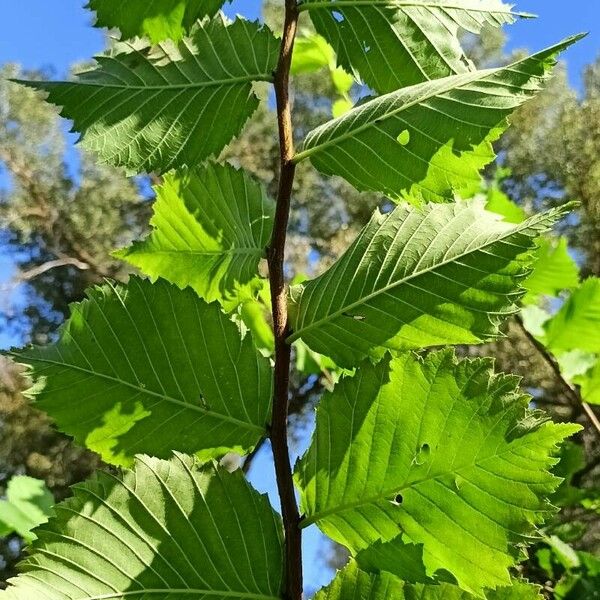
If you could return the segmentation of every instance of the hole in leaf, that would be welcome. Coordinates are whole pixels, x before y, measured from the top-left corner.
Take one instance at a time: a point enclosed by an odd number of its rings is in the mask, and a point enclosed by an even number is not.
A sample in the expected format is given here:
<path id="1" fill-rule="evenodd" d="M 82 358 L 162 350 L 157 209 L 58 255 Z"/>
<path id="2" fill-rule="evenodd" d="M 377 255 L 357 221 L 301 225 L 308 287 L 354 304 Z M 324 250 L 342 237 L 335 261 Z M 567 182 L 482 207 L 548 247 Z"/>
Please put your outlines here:
<path id="1" fill-rule="evenodd" d="M 406 146 L 410 141 L 410 131 L 406 129 L 405 129 L 397 136 L 397 140 L 402 146 Z"/>
<path id="2" fill-rule="evenodd" d="M 367 318 L 365 316 L 361 315 L 353 315 L 349 313 L 341 313 L 346 317 L 351 318 L 357 321 L 363 321 Z"/>
<path id="3" fill-rule="evenodd" d="M 338 11 L 333 11 L 332 14 L 333 18 L 339 23 L 342 23 L 344 20 L 345 22 L 345 16 L 344 18 L 343 14 Z"/>
<path id="4" fill-rule="evenodd" d="M 391 504 L 398 506 L 402 505 L 403 501 L 404 500 L 402 495 L 401 494 L 397 494 L 394 498 L 390 499 Z"/>
<path id="5" fill-rule="evenodd" d="M 417 450 L 417 452 L 412 462 L 418 466 L 421 466 L 428 462 L 430 458 L 431 450 L 429 444 L 425 443 Z"/>

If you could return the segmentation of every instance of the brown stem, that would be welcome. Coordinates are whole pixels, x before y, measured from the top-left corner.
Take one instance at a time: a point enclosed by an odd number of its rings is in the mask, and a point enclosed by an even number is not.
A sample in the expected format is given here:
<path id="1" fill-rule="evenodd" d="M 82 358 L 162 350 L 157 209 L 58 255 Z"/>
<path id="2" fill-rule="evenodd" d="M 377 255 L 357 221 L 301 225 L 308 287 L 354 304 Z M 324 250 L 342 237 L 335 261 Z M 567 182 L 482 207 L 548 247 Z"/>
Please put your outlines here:
<path id="1" fill-rule="evenodd" d="M 275 347 L 274 387 L 272 420 L 270 434 L 285 535 L 285 571 L 286 575 L 284 600 L 301 600 L 303 586 L 300 517 L 294 489 L 288 442 L 289 375 L 291 356 L 291 347 L 286 341 L 289 331 L 286 288 L 284 270 L 285 248 L 292 190 L 295 173 L 293 134 L 289 88 L 290 69 L 299 15 L 295 0 L 285 0 L 285 20 L 279 60 L 274 82 L 277 105 L 277 115 L 280 145 L 280 170 L 279 185 L 273 232 L 267 255 L 272 299 Z"/>
<path id="2" fill-rule="evenodd" d="M 554 374 L 557 380 L 563 388 L 570 402 L 576 407 L 581 407 L 599 434 L 600 432 L 600 421 L 592 408 L 588 403 L 584 402 L 578 390 L 574 387 L 564 378 L 557 360 L 540 341 L 527 330 L 520 316 L 516 316 L 515 319 L 520 329 L 525 336 L 536 349 Z"/>

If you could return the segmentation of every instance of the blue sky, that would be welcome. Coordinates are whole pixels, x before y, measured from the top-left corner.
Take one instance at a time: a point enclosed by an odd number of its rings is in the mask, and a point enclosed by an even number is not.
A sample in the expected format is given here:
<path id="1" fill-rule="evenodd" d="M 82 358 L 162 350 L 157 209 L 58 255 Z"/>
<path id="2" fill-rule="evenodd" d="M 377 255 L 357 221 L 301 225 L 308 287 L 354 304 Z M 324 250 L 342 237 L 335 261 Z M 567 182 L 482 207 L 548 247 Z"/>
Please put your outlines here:
<path id="1" fill-rule="evenodd" d="M 83 0 L 3 0 L 1 11 L 3 30 L 0 40 L 0 63 L 17 62 L 28 68 L 51 67 L 58 76 L 65 74 L 72 63 L 85 60 L 104 48 L 104 33 L 91 27 L 92 16 L 83 9 Z M 540 19 L 523 21 L 509 28 L 509 49 L 528 47 L 532 50 L 544 48 L 569 35 L 583 31 L 590 31 L 590 36 L 568 51 L 566 58 L 571 81 L 576 86 L 580 85 L 582 68 L 600 54 L 600 2 L 593 0 L 571 0 L 568 4 L 558 0 L 524 0 L 518 3 L 517 9 L 538 14 Z M 309 530 L 305 538 L 306 558 L 306 579 L 311 589 L 327 582 L 330 575 L 323 567 L 318 545 L 318 533 Z M 260 456 L 253 470 L 253 482 L 262 491 L 268 491 L 277 504 L 270 460 L 267 451 Z M 259 13 L 259 0 L 235 0 L 228 11 L 231 15 L 236 12 L 255 19 Z M 0 255 L 0 280 L 10 272 L 10 263 Z M 9 341 L 0 333 L 0 347 Z"/>

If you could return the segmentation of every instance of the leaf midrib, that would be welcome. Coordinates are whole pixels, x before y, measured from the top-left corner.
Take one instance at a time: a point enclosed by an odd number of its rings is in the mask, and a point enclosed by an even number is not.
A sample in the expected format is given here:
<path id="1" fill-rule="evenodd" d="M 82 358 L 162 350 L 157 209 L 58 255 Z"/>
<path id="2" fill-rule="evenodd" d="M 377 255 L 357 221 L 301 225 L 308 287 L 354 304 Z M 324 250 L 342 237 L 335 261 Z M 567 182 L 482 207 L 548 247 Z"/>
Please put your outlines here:
<path id="1" fill-rule="evenodd" d="M 86 373 L 98 378 L 107 380 L 136 390 L 143 394 L 160 398 L 161 399 L 183 407 L 187 409 L 205 414 L 224 421 L 230 422 L 235 425 L 257 431 L 264 435 L 265 428 L 232 417 L 203 408 L 200 406 L 188 403 L 168 395 L 159 393 L 106 374 L 97 372 L 87 368 L 72 364 L 39 357 L 22 355 L 18 353 L 8 352 L 7 354 L 17 360 L 27 359 L 27 360 L 49 364 L 56 366 L 64 367 Z"/>
<path id="2" fill-rule="evenodd" d="M 330 1 L 324 0 L 312 2 L 305 1 L 300 4 L 298 8 L 299 11 L 308 11 L 316 9 L 332 9 L 350 7 L 357 7 L 388 6 L 392 8 L 415 7 L 456 10 L 467 12 L 474 12 L 495 15 L 504 15 L 515 16 L 523 18 L 534 18 L 537 16 L 531 13 L 514 11 L 510 9 L 501 9 L 479 8 L 472 7 L 466 8 L 453 2 L 441 4 L 426 1 L 422 2 L 411 0 L 334 0 Z"/>
<path id="3" fill-rule="evenodd" d="M 330 146 L 339 144 L 349 138 L 353 138 L 364 131 L 376 125 L 379 121 L 384 121 L 414 106 L 453 90 L 459 89 L 465 85 L 482 80 L 491 75 L 501 71 L 509 69 L 518 63 L 514 63 L 505 67 L 481 70 L 465 74 L 451 75 L 447 77 L 424 82 L 385 94 L 355 108 L 347 114 L 325 123 L 310 133 L 306 141 L 306 148 L 293 157 L 293 162 L 297 163 Z M 357 111 L 366 112 L 370 103 L 378 102 L 382 105 L 393 96 L 406 95 L 410 94 L 411 89 L 438 84 L 445 79 L 450 84 L 461 81 L 455 85 L 448 85 L 417 96 L 414 100 L 406 103 L 395 109 L 374 116 L 358 127 L 349 129 L 343 133 L 314 146 L 310 146 L 310 137 L 319 135 L 334 123 L 344 120 L 350 121 L 350 116 Z"/>
<path id="4" fill-rule="evenodd" d="M 16 79 L 12 81 L 26 85 L 43 89 L 52 86 L 60 85 L 82 87 L 98 87 L 106 89 L 157 91 L 166 91 L 188 89 L 194 89 L 219 86 L 232 85 L 249 82 L 260 81 L 273 82 L 273 74 L 260 73 L 262 74 L 240 76 L 238 77 L 200 82 L 192 82 L 185 84 L 149 85 L 138 85 L 114 84 L 104 83 L 97 81 L 87 81 L 83 80 L 69 81 L 34 82 Z"/>
<path id="5" fill-rule="evenodd" d="M 219 591 L 203 589 L 181 588 L 183 589 L 146 589 L 112 593 L 104 595 L 88 596 L 77 600 L 108 600 L 128 597 L 132 597 L 136 595 L 157 594 L 168 594 L 197 595 L 201 597 L 209 596 L 213 596 L 254 600 L 281 600 L 281 597 L 270 596 L 245 592 Z"/>
<path id="6" fill-rule="evenodd" d="M 308 331 L 328 322 L 336 319 L 344 314 L 362 305 L 367 303 L 374 298 L 395 288 L 402 285 L 415 278 L 425 275 L 454 262 L 464 257 L 488 247 L 525 230 L 532 228 L 546 220 L 549 216 L 543 213 L 523 223 L 519 226 L 508 230 L 502 235 L 486 243 L 462 253 L 455 255 L 428 268 L 417 271 L 398 281 L 385 286 L 358 300 L 339 309 L 333 313 L 295 331 L 286 339 L 290 343 L 300 338 Z M 307 288 L 305 286 L 302 295 Z M 298 303 L 301 304 L 301 297 Z"/>
<path id="7" fill-rule="evenodd" d="M 181 255 L 183 254 L 197 256 L 212 256 L 235 255 L 257 255 L 260 259 L 264 254 L 264 250 L 262 247 L 250 248 L 238 248 L 222 250 L 206 251 L 178 250 L 151 250 L 135 249 L 135 246 L 130 254 L 137 255 L 143 254 L 154 255 L 158 254 L 173 255 Z"/>
<path id="8" fill-rule="evenodd" d="M 386 490 L 366 499 L 362 498 L 355 502 L 338 505 L 329 509 L 323 510 L 303 519 L 300 524 L 300 528 L 305 528 L 331 515 L 355 509 L 359 507 L 380 502 L 384 500 L 388 500 L 395 495 L 403 491 L 437 479 L 446 477 L 449 475 L 458 474 L 462 471 L 480 467 L 488 461 L 501 457 L 513 451 L 516 447 L 511 445 L 503 451 L 494 454 L 486 457 L 480 460 L 475 460 L 470 464 L 458 467 L 454 469 L 434 474 L 430 476 Z M 535 439 L 516 446 L 520 448 L 526 448 L 530 445 L 535 445 L 539 444 L 539 440 Z"/>

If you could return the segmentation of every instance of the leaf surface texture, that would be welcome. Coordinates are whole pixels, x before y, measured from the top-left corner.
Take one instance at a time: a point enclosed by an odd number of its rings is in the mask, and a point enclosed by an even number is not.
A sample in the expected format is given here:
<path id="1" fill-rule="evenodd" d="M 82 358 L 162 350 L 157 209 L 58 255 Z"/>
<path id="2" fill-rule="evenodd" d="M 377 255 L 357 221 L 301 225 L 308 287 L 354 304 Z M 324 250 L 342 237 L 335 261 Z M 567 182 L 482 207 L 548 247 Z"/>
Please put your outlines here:
<path id="1" fill-rule="evenodd" d="M 61 115 L 74 121 L 74 130 L 82 133 L 83 148 L 96 153 L 102 162 L 124 167 L 129 174 L 148 172 L 161 173 L 180 166 L 194 166 L 203 160 L 219 153 L 241 130 L 260 102 L 253 90 L 253 82 L 260 80 L 270 81 L 277 58 L 279 42 L 266 27 L 240 19 L 228 25 L 221 16 L 196 27 L 190 36 L 177 43 L 168 40 L 153 47 L 143 40 L 119 43 L 110 54 L 97 57 L 97 68 L 80 74 L 73 82 L 21 82 L 48 92 L 49 101 L 62 107 Z"/>
<path id="2" fill-rule="evenodd" d="M 316 429 L 310 448 L 297 466 L 296 475 L 301 492 L 305 526 L 315 522 L 323 532 L 355 553 L 379 541 L 387 542 L 402 534 L 404 543 L 423 544 L 423 560 L 430 577 L 442 568 L 454 577 L 463 590 L 480 595 L 483 589 L 510 585 L 509 569 L 518 561 L 515 544 L 523 541 L 544 518 L 549 510 L 548 497 L 561 481 L 548 471 L 556 462 L 553 456 L 561 440 L 579 430 L 579 426 L 544 422 L 528 410 L 529 397 L 520 394 L 516 377 L 493 375 L 491 360 L 480 359 L 457 362 L 450 350 L 428 355 L 424 360 L 410 353 L 372 365 L 363 364 L 355 376 L 343 379 L 330 394 L 325 395 L 317 411 Z"/>
<path id="3" fill-rule="evenodd" d="M 553 224 L 560 212 L 551 212 L 536 216 L 520 225 L 507 223 L 494 213 L 485 211 L 479 202 L 460 202 L 453 204 L 431 204 L 421 208 L 399 206 L 386 216 L 377 212 L 343 256 L 323 275 L 291 290 L 291 307 L 292 339 L 301 338 L 315 351 L 331 357 L 339 366 L 352 368 L 365 356 L 379 357 L 385 347 L 393 350 L 414 349 L 446 344 L 476 343 L 488 340 L 497 334 L 499 324 L 516 309 L 515 303 L 523 292 L 519 287 L 531 264 L 530 252 L 535 247 L 533 238 Z"/>
<path id="4" fill-rule="evenodd" d="M 191 290 L 181 290 L 161 280 L 153 284 L 146 280 L 132 278 L 127 286 L 106 286 L 89 291 L 87 300 L 75 306 L 56 344 L 12 353 L 15 359 L 30 366 L 37 406 L 48 413 L 61 429 L 111 463 L 129 465 L 137 452 L 166 458 L 175 450 L 191 453 L 203 451 L 205 456 L 219 456 L 230 450 L 243 452 L 252 448 L 264 434 L 270 416 L 271 394 L 271 366 L 255 349 L 249 334 L 242 338 L 236 325 L 223 314 L 217 304 L 206 304 Z"/>
<path id="5" fill-rule="evenodd" d="M 96 26 L 100 27 L 117 28 L 121 31 L 123 38 L 147 37 L 154 43 L 162 41 L 166 39 L 179 40 L 189 31 L 197 20 L 207 16 L 214 16 L 224 3 L 232 0 L 128 0 L 124 2 L 120 0 L 90 0 L 88 7 L 96 12 L 97 17 Z"/>
<path id="6" fill-rule="evenodd" d="M 73 488 L 74 496 L 56 507 L 57 517 L 37 530 L 38 539 L 23 565 L 23 574 L 12 581 L 4 596 L 7 600 L 87 600 L 131 599 L 248 600 L 276 600 L 280 598 L 283 562 L 280 519 L 271 508 L 266 497 L 253 490 L 239 471 L 233 474 L 209 464 L 198 468 L 190 457 L 177 455 L 168 461 L 142 456 L 138 457 L 134 469 L 117 476 L 101 472 L 92 479 Z"/>
<path id="7" fill-rule="evenodd" d="M 416 203 L 449 201 L 457 194 L 466 198 L 479 190 L 481 183 L 480 170 L 495 158 L 492 144 L 506 128 L 508 116 L 518 107 L 537 93 L 549 76 L 559 53 L 580 38 L 574 37 L 546 50 L 505 67 L 454 75 L 410 86 L 363 103 L 341 117 L 328 122 L 309 133 L 296 161 L 310 157 L 314 166 L 325 175 L 340 175 L 359 190 L 380 192 L 397 201 L 403 199 Z"/>
<path id="8" fill-rule="evenodd" d="M 304 0 L 300 8 L 308 11 L 317 31 L 326 38 L 336 51 L 339 64 L 353 73 L 375 91 L 384 93 L 432 79 L 468 72 L 474 68 L 461 46 L 460 35 L 465 31 L 478 35 L 485 26 L 497 27 L 514 22 L 519 15 L 507 4 L 498 0 L 378 0 Z"/>
<path id="9" fill-rule="evenodd" d="M 153 278 L 161 277 L 183 288 L 189 286 L 208 302 L 231 298 L 240 287 L 250 283 L 258 274 L 258 265 L 270 240 L 274 210 L 274 204 L 260 185 L 244 172 L 229 165 L 208 164 L 195 169 L 165 176 L 164 183 L 157 188 L 157 198 L 151 223 L 154 231 L 145 239 L 115 254 Z"/>
<path id="10" fill-rule="evenodd" d="M 361 600 L 473 600 L 477 597 L 457 587 L 449 584 L 433 585 L 412 584 L 404 582 L 389 573 L 372 574 L 359 569 L 352 560 L 349 565 L 337 574 L 332 583 L 317 593 L 314 600 L 345 600 L 357 598 Z M 521 581 L 516 581 L 512 585 L 492 591 L 486 591 L 486 600 L 543 600 L 538 587 Z"/>

